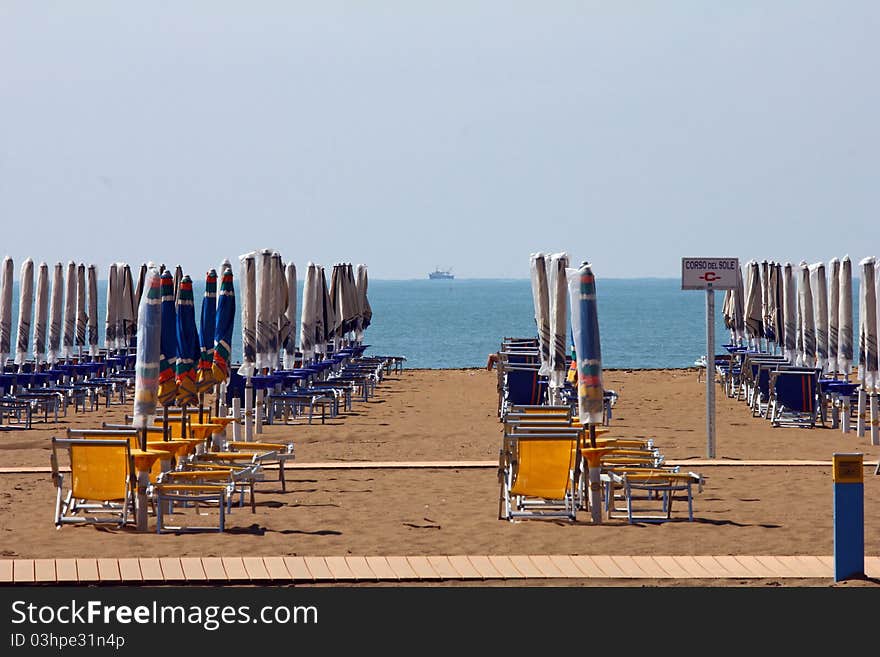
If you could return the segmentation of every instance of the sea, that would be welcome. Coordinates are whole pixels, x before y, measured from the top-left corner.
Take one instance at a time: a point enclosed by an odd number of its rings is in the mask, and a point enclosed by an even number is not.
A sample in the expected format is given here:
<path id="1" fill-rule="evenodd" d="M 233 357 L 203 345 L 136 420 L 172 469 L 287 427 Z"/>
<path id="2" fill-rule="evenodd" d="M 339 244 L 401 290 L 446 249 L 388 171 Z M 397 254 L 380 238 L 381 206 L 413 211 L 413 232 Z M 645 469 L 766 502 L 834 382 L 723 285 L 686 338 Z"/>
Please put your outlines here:
<path id="1" fill-rule="evenodd" d="M 471 279 L 425 280 L 369 280 L 368 296 L 373 312 L 372 324 L 366 329 L 364 342 L 369 345 L 366 354 L 404 356 L 406 368 L 439 369 L 485 367 L 488 355 L 497 350 L 504 337 L 536 337 L 536 328 L 530 280 L 526 279 Z M 679 278 L 597 279 L 597 301 L 603 369 L 628 369 L 687 368 L 706 353 L 706 292 L 681 289 Z M 721 311 L 723 292 L 715 292 L 715 319 L 716 353 L 723 353 L 722 344 L 732 340 L 724 324 Z M 102 346 L 106 308 L 106 281 L 98 281 L 99 333 Z M 19 295 L 17 280 L 13 288 L 12 353 L 16 344 Z M 241 358 L 240 303 L 237 310 L 232 353 L 234 360 Z M 193 281 L 197 320 L 204 290 L 204 281 Z M 854 280 L 854 323 L 857 348 L 858 314 L 858 281 Z M 302 285 L 299 281 L 297 313 L 301 311 Z"/>

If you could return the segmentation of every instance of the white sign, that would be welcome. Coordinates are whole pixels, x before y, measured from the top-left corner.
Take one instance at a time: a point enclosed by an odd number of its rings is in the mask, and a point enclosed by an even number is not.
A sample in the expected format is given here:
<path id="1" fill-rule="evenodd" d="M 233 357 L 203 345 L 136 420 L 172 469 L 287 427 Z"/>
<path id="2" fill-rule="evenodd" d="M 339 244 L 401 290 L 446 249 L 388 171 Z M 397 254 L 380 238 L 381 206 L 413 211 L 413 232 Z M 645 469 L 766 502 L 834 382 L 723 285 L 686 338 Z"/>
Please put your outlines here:
<path id="1" fill-rule="evenodd" d="M 738 258 L 692 258 L 682 257 L 682 290 L 700 289 L 702 290 L 717 289 L 723 290 L 736 288 L 739 268 Z"/>

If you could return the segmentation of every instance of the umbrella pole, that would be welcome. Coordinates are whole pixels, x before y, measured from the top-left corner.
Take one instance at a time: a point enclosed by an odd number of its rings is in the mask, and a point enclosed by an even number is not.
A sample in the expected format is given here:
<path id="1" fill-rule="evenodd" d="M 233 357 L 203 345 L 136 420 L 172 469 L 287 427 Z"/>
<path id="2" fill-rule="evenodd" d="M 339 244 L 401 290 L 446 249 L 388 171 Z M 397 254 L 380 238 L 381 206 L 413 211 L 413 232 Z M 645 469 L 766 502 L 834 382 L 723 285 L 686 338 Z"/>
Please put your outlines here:
<path id="1" fill-rule="evenodd" d="M 245 386 L 245 440 L 249 442 L 253 441 L 253 398 L 252 400 L 253 386 L 251 376 L 247 376 Z"/>
<path id="2" fill-rule="evenodd" d="M 169 405 L 163 405 L 163 441 L 170 441 L 169 430 L 169 416 L 168 418 L 169 410 Z"/>
<path id="3" fill-rule="evenodd" d="M 203 412 L 204 396 L 204 392 L 199 392 L 199 402 L 198 421 L 200 424 L 203 423 Z"/>

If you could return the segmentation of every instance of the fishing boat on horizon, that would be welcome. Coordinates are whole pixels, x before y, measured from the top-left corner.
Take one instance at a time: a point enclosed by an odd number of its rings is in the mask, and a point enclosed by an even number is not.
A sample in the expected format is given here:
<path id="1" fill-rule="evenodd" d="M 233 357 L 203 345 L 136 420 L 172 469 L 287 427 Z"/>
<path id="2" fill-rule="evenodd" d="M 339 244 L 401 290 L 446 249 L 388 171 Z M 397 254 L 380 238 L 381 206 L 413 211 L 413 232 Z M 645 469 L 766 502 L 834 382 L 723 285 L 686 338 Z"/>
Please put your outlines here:
<path id="1" fill-rule="evenodd" d="M 442 279 L 450 280 L 454 279 L 454 275 L 452 273 L 451 268 L 445 270 L 441 270 L 438 266 L 434 271 L 428 274 L 429 279 L 435 280 L 439 279 L 444 280 Z"/>

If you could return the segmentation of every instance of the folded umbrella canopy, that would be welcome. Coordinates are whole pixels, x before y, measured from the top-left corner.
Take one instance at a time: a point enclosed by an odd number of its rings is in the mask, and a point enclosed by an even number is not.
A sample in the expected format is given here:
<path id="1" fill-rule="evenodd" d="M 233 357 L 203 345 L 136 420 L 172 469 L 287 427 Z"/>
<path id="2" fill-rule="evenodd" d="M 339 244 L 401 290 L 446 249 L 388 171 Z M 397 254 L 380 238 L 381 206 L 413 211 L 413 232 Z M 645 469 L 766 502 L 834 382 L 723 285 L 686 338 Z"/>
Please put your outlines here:
<path id="1" fill-rule="evenodd" d="M 273 350 L 273 343 L 277 343 L 277 329 L 278 313 L 276 308 L 277 302 L 277 292 L 275 288 L 274 269 L 272 265 L 273 251 L 264 248 L 256 256 L 256 331 L 255 335 L 256 343 L 256 355 L 255 366 L 258 372 L 268 369 L 273 369 L 274 363 L 272 358 Z"/>
<path id="2" fill-rule="evenodd" d="M 118 273 L 117 268 L 115 263 L 111 263 L 108 272 L 108 283 L 106 297 L 105 332 L 105 347 L 109 353 L 117 348 L 118 312 L 119 286 Z"/>
<path id="3" fill-rule="evenodd" d="M 547 279 L 547 265 L 544 253 L 538 252 L 530 255 L 530 273 L 534 310 L 534 315 L 538 338 L 540 359 L 541 363 L 539 373 L 544 376 L 550 375 L 550 334 L 549 311 L 549 293 Z"/>
<path id="4" fill-rule="evenodd" d="M 214 347 L 214 340 L 216 332 L 217 296 L 217 275 L 216 270 L 212 269 L 206 273 L 205 289 L 200 312 L 200 356 L 197 371 L 197 389 L 200 394 L 211 389 L 216 382 L 213 375 Z"/>
<path id="5" fill-rule="evenodd" d="M 174 279 L 169 270 L 162 273 L 160 281 L 161 307 L 160 356 L 158 382 L 158 402 L 165 406 L 171 405 L 177 396 L 177 387 L 174 368 L 177 348 L 176 327 L 176 314 L 174 294 Z"/>
<path id="6" fill-rule="evenodd" d="M 64 317 L 63 323 L 62 346 L 64 358 L 69 361 L 74 355 L 75 334 L 76 326 L 76 279 L 77 271 L 75 262 L 69 261 L 67 265 L 65 292 Z"/>
<path id="7" fill-rule="evenodd" d="M 360 325 L 357 331 L 357 339 L 358 343 L 362 343 L 365 331 L 371 323 L 372 317 L 372 309 L 368 297 L 368 272 L 366 264 L 358 264 L 356 270 L 357 283 L 358 293 L 360 296 L 361 318 Z"/>
<path id="8" fill-rule="evenodd" d="M 806 262 L 802 261 L 799 266 L 798 301 L 798 316 L 800 328 L 798 350 L 798 364 L 807 367 L 814 367 L 816 355 L 816 341 L 815 320 L 813 298 L 810 281 L 810 273 Z"/>
<path id="9" fill-rule="evenodd" d="M 280 323 L 280 340 L 284 352 L 283 359 L 283 368 L 288 369 L 295 367 L 296 341 L 297 286 L 296 266 L 292 261 L 285 265 L 285 282 L 287 290 L 287 304 Z"/>
<path id="10" fill-rule="evenodd" d="M 318 284 L 319 280 L 318 267 L 310 261 L 307 266 L 303 290 L 303 301 L 300 324 L 300 347 L 302 354 L 303 364 L 312 362 L 316 348 Z"/>
<path id="11" fill-rule="evenodd" d="M 762 337 L 768 341 L 768 345 L 773 339 L 772 324 L 770 314 L 771 297 L 770 286 L 770 281 L 771 263 L 765 260 L 760 263 L 761 293 L 761 309 Z"/>
<path id="12" fill-rule="evenodd" d="M 782 285 L 783 289 L 783 314 L 784 332 L 783 339 L 784 355 L 790 364 L 795 364 L 797 359 L 798 341 L 797 294 L 797 288 L 795 282 L 793 267 L 790 263 L 786 262 L 783 269 Z"/>
<path id="13" fill-rule="evenodd" d="M 14 267 L 12 258 L 8 256 L 4 258 L 2 269 L 2 283 L 0 283 L 0 371 L 2 371 L 7 359 L 11 352 L 12 308 Z"/>
<path id="14" fill-rule="evenodd" d="M 238 370 L 238 374 L 245 377 L 251 377 L 255 374 L 256 352 L 256 307 L 257 303 L 256 296 L 256 252 L 251 252 L 240 257 L 241 268 L 240 283 L 240 288 L 242 299 L 241 319 L 242 329 L 242 363 Z"/>
<path id="15" fill-rule="evenodd" d="M 334 328 L 336 325 L 336 318 L 334 309 L 330 298 L 325 269 L 323 266 L 319 266 L 319 283 L 317 287 L 318 299 L 318 316 L 316 335 L 317 333 L 316 352 L 321 355 L 327 353 L 327 348 L 328 344 L 334 337 Z"/>
<path id="16" fill-rule="evenodd" d="M 271 288 L 274 295 L 273 309 L 270 336 L 270 370 L 278 369 L 283 343 L 281 332 L 287 320 L 286 313 L 288 302 L 288 291 L 283 260 L 280 253 L 274 251 L 271 258 Z"/>
<path id="17" fill-rule="evenodd" d="M 840 261 L 836 258 L 832 258 L 828 264 L 828 311 L 827 315 L 828 329 L 828 351 L 827 372 L 838 373 L 838 357 L 839 313 Z"/>
<path id="18" fill-rule="evenodd" d="M 853 360 L 853 302 L 852 279 L 852 267 L 851 260 L 847 254 L 841 262 L 839 285 L 839 303 L 837 367 L 838 372 L 847 376 L 851 373 Z"/>
<path id="19" fill-rule="evenodd" d="M 178 264 L 175 268 L 174 275 L 174 289 L 175 303 L 179 295 L 179 289 L 183 276 L 183 271 L 182 266 Z"/>
<path id="20" fill-rule="evenodd" d="M 15 364 L 20 367 L 25 364 L 29 348 L 30 336 L 33 313 L 34 279 L 33 262 L 32 258 L 27 258 L 22 264 L 21 268 L 19 286 L 19 305 L 16 352 L 15 357 Z"/>
<path id="21" fill-rule="evenodd" d="M 54 267 L 51 297 L 48 336 L 48 345 L 47 360 L 50 365 L 54 365 L 61 355 L 62 318 L 64 303 L 64 265 L 59 261 Z"/>
<path id="22" fill-rule="evenodd" d="M 144 291 L 145 279 L 148 268 L 153 264 L 142 263 L 139 272 L 133 300 L 134 315 L 137 317 L 139 312 L 139 305 Z"/>
<path id="23" fill-rule="evenodd" d="M 197 365 L 200 354 L 199 336 L 195 318 L 194 299 L 192 281 L 189 275 L 184 275 L 179 286 L 176 307 L 176 340 L 177 346 L 175 364 L 175 379 L 177 386 L 177 403 L 182 406 L 198 404 L 197 381 Z"/>
<path id="24" fill-rule="evenodd" d="M 86 332 L 88 317 L 86 313 L 87 305 L 85 265 L 80 263 L 77 267 L 77 305 L 74 342 L 75 346 L 80 347 L 80 354 L 86 343 Z"/>
<path id="25" fill-rule="evenodd" d="M 218 383 L 225 382 L 229 376 L 229 364 L 231 356 L 231 346 L 234 327 L 235 307 L 235 297 L 232 268 L 228 263 L 223 267 L 217 301 L 212 372 L 214 381 Z"/>
<path id="26" fill-rule="evenodd" d="M 550 404 L 559 404 L 561 400 L 561 390 L 565 383 L 568 364 L 566 360 L 568 352 L 567 346 L 569 322 L 568 309 L 568 288 L 566 276 L 566 271 L 569 261 L 567 253 L 559 253 L 551 255 L 548 275 L 550 333 L 550 371 L 548 383 L 551 395 Z"/>
<path id="27" fill-rule="evenodd" d="M 810 268 L 811 289 L 813 296 L 813 304 L 816 341 L 816 366 L 827 372 L 829 335 L 828 324 L 828 297 L 826 272 L 824 263 L 814 263 Z"/>
<path id="28" fill-rule="evenodd" d="M 760 264 L 753 260 L 747 263 L 745 291 L 744 323 L 746 336 L 754 347 L 760 346 L 760 340 L 763 335 L 762 289 L 760 277 Z"/>
<path id="29" fill-rule="evenodd" d="M 585 262 L 577 269 L 568 269 L 567 273 L 569 297 L 571 306 L 571 322 L 577 367 L 578 409 L 581 426 L 601 424 L 603 420 L 604 400 L 604 392 L 602 378 L 602 365 L 595 278 L 590 264 Z"/>
<path id="30" fill-rule="evenodd" d="M 860 284 L 859 327 L 859 355 L 858 380 L 864 389 L 869 393 L 880 386 L 880 363 L 878 357 L 877 295 L 875 281 L 875 268 L 876 262 L 873 257 L 867 257 L 860 262 L 861 275 Z"/>
<path id="31" fill-rule="evenodd" d="M 345 295 L 348 299 L 347 304 L 351 310 L 351 315 L 348 319 L 346 335 L 346 339 L 351 341 L 355 339 L 355 334 L 360 324 L 362 312 L 354 270 L 351 263 L 346 263 L 345 268 Z"/>
<path id="32" fill-rule="evenodd" d="M 159 372 L 161 356 L 162 309 L 161 278 L 156 268 L 150 268 L 144 278 L 145 293 L 141 297 L 138 314 L 137 333 L 137 345 L 135 369 L 134 404 L 132 425 L 137 428 L 145 428 L 152 426 L 156 413 L 159 385 Z M 145 449 L 145 443 L 140 448 Z"/>
<path id="33" fill-rule="evenodd" d="M 99 344 L 98 311 L 97 267 L 93 264 L 88 265 L 88 312 L 87 316 L 89 355 L 96 356 L 100 353 Z"/>
<path id="34" fill-rule="evenodd" d="M 135 342 L 137 326 L 137 305 L 135 301 L 135 290 L 130 267 L 127 263 L 118 263 L 118 267 L 120 298 L 119 305 L 117 339 L 118 349 L 127 350 L 131 348 Z"/>
<path id="35" fill-rule="evenodd" d="M 36 291 L 34 333 L 34 359 L 37 369 L 45 361 L 48 312 L 49 306 L 49 293 L 48 264 L 41 262 L 38 269 Z"/>

